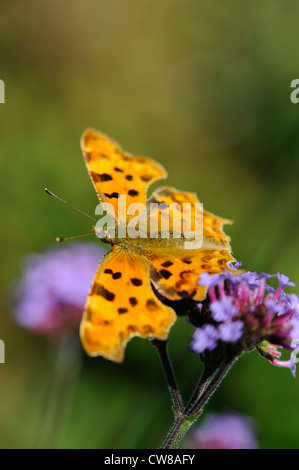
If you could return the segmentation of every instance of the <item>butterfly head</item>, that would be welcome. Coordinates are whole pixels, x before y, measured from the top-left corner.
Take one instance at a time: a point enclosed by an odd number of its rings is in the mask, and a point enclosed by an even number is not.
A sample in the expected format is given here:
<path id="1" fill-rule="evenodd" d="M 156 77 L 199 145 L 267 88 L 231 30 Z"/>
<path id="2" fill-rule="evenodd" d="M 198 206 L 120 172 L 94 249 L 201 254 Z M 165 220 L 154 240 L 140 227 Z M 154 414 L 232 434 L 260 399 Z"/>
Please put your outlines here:
<path id="1" fill-rule="evenodd" d="M 103 227 L 93 226 L 92 229 L 96 236 L 104 243 L 109 244 L 112 246 L 116 244 L 117 243 L 117 239 L 113 236 L 112 232 L 107 227 Z"/>

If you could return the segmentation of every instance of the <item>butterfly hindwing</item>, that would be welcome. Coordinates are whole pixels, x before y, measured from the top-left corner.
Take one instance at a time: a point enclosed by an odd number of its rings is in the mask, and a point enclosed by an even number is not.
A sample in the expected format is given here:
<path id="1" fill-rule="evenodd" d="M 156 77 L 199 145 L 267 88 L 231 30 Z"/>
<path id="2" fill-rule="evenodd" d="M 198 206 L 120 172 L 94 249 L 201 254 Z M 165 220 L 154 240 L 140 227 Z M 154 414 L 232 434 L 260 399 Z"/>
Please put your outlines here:
<path id="1" fill-rule="evenodd" d="M 87 354 L 92 356 L 101 355 L 116 362 L 123 362 L 125 344 L 134 336 L 153 337 L 163 340 L 167 339 L 170 327 L 176 320 L 176 315 L 172 309 L 162 304 L 154 294 L 151 288 L 147 264 L 144 259 L 129 250 L 124 250 L 114 246 L 101 262 L 97 271 L 85 308 L 80 330 L 81 339 Z"/>
<path id="2" fill-rule="evenodd" d="M 195 301 L 200 301 L 204 299 L 206 295 L 206 287 L 198 285 L 199 275 L 207 271 L 211 275 L 221 273 L 226 269 L 230 269 L 228 263 L 235 260 L 228 250 L 185 250 L 175 253 L 176 252 L 160 253 L 157 250 L 151 253 L 147 252 L 147 256 L 150 269 L 150 274 L 151 280 L 158 292 L 170 300 L 179 300 L 183 298 L 189 298 Z"/>
<path id="3" fill-rule="evenodd" d="M 151 241 L 143 252 L 149 263 L 151 280 L 158 291 L 169 300 L 179 300 L 183 298 L 190 298 L 196 301 L 202 301 L 206 295 L 206 288 L 198 285 L 198 281 L 200 273 L 207 272 L 212 275 L 222 272 L 226 269 L 230 270 L 229 262 L 236 261 L 231 254 L 230 239 L 223 231 L 223 225 L 232 221 L 217 216 L 202 209 L 197 211 L 196 206 L 199 202 L 196 193 L 178 191 L 172 187 L 165 186 L 157 189 L 150 198 L 147 204 L 149 214 L 150 203 L 158 203 L 162 210 L 154 210 L 147 219 L 153 217 L 159 225 L 163 216 L 163 204 L 174 207 L 174 212 L 170 213 L 169 224 L 170 230 L 174 232 L 173 221 L 175 216 L 183 218 L 184 214 L 183 210 L 184 206 L 188 209 L 187 214 L 193 222 L 193 229 L 196 217 L 201 217 L 200 227 L 202 231 L 202 244 L 196 249 L 186 249 L 183 240 L 180 244 L 176 239 L 170 239 L 162 245 L 159 239 Z"/>
<path id="4" fill-rule="evenodd" d="M 170 222 L 169 227 L 171 232 L 173 229 L 173 217 L 179 217 L 183 218 L 184 214 L 191 220 L 191 229 L 194 229 L 196 219 L 201 217 L 202 218 L 199 224 L 203 237 L 203 247 L 207 247 L 209 244 L 210 248 L 219 246 L 219 249 L 224 248 L 230 248 L 229 243 L 230 237 L 225 234 L 223 230 L 223 225 L 233 223 L 228 219 L 221 218 L 195 205 L 199 203 L 196 193 L 180 191 L 172 187 L 163 186 L 157 189 L 147 201 L 147 207 L 148 219 L 152 218 L 158 219 L 156 223 L 161 224 L 161 218 L 164 210 L 155 209 L 154 211 L 150 211 L 151 204 L 159 204 L 160 209 L 165 204 L 174 208 L 174 212 L 170 211 Z M 183 230 L 183 220 L 180 228 Z"/>

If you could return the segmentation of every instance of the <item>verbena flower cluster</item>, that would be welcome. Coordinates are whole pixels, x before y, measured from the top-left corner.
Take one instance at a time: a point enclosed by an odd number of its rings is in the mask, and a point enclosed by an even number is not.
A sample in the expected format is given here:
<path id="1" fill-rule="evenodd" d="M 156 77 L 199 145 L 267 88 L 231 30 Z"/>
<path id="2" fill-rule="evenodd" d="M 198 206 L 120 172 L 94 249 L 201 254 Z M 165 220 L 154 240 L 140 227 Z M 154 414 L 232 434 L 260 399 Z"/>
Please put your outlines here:
<path id="1" fill-rule="evenodd" d="M 36 332 L 50 336 L 58 336 L 63 334 L 71 328 L 78 328 L 88 293 L 99 262 L 104 254 L 104 250 L 92 243 L 74 244 L 67 248 L 53 248 L 42 254 L 32 254 L 26 258 L 23 268 L 23 273 L 15 288 L 15 293 L 17 300 L 14 311 L 15 318 L 20 325 Z"/>
<path id="2" fill-rule="evenodd" d="M 203 421 L 193 432 L 188 440 L 187 445 L 189 448 L 198 449 L 255 449 L 259 447 L 256 437 L 257 427 L 255 422 L 250 418 L 243 415 L 228 413 L 225 414 L 209 413 Z"/>
<path id="3" fill-rule="evenodd" d="M 281 274 L 273 275 L 264 273 L 258 274 L 254 272 L 244 272 L 237 274 L 228 271 L 218 275 L 211 276 L 207 273 L 203 273 L 199 279 L 199 284 L 208 287 L 208 294 L 205 301 L 197 305 L 197 328 L 194 333 L 191 349 L 199 354 L 204 355 L 215 350 L 222 351 L 226 348 L 231 354 L 236 356 L 245 351 L 249 351 L 255 348 L 272 363 L 279 366 L 289 367 L 295 376 L 296 364 L 290 360 L 284 361 L 279 360 L 281 354 L 277 348 L 292 349 L 291 343 L 293 339 L 299 338 L 299 298 L 294 294 L 287 294 L 283 289 L 288 286 L 294 286 L 287 276 Z M 268 284 L 268 278 L 277 278 L 279 287 L 275 288 Z"/>

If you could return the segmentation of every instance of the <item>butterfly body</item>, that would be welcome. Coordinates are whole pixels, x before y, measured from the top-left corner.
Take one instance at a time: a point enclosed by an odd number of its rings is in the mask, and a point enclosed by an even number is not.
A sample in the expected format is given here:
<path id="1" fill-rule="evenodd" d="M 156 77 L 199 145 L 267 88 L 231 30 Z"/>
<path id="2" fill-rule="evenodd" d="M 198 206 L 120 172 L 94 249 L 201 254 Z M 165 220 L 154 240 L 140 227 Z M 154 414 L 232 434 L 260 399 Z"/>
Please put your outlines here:
<path id="1" fill-rule="evenodd" d="M 203 300 L 206 295 L 206 287 L 198 285 L 198 279 L 201 272 L 218 273 L 229 268 L 229 262 L 234 261 L 229 244 L 229 238 L 222 230 L 223 225 L 231 222 L 203 210 L 195 194 L 179 191 L 171 187 L 162 187 L 156 190 L 151 197 L 147 200 L 147 188 L 152 183 L 167 176 L 166 170 L 158 163 L 145 157 L 135 157 L 124 151 L 118 144 L 108 137 L 90 128 L 82 136 L 81 145 L 87 168 L 101 204 L 105 204 L 108 216 L 116 223 L 113 230 L 107 227 L 95 228 L 96 236 L 113 246 L 101 261 L 91 288 L 86 304 L 80 330 L 81 340 L 86 351 L 90 356 L 100 355 L 116 362 L 123 361 L 125 344 L 134 336 L 153 337 L 163 340 L 167 339 L 170 328 L 176 320 L 176 314 L 172 308 L 163 304 L 153 292 L 152 284 L 162 296 L 169 300 L 191 299 L 195 301 Z M 192 234 L 199 232 L 200 226 L 201 236 L 200 241 L 196 248 L 186 249 L 186 243 L 192 239 Z M 135 215 L 134 209 L 137 205 L 141 211 L 139 215 L 139 231 L 130 230 Z M 166 219 L 165 213 L 168 207 L 173 209 L 167 215 L 167 224 L 163 225 Z M 193 221 L 186 230 L 186 221 L 188 217 Z M 122 227 L 121 237 L 118 231 L 118 227 Z"/>

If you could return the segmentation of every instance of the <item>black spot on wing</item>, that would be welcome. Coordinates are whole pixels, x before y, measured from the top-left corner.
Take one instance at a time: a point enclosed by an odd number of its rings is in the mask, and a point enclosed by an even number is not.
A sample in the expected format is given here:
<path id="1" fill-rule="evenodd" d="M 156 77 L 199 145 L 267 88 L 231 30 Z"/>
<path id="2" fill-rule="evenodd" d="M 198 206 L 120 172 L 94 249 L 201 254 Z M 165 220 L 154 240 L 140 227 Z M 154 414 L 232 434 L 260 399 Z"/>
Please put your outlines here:
<path id="1" fill-rule="evenodd" d="M 104 273 L 109 274 L 111 274 L 113 279 L 118 279 L 122 277 L 122 273 L 120 272 L 116 272 L 114 273 L 112 269 L 105 269 Z"/>
<path id="2" fill-rule="evenodd" d="M 129 300 L 129 301 L 131 305 L 132 306 L 136 306 L 138 304 L 138 300 L 134 297 L 130 297 Z"/>
<path id="3" fill-rule="evenodd" d="M 113 301 L 115 297 L 115 294 L 104 288 L 104 286 L 100 284 L 96 283 L 94 283 L 92 287 L 91 294 L 92 295 L 97 295 L 101 296 L 107 300 L 109 301 Z"/>
<path id="4" fill-rule="evenodd" d="M 113 279 L 117 279 L 121 278 L 122 274 L 121 272 L 115 272 L 117 273 L 113 273 L 112 276 Z"/>
<path id="5" fill-rule="evenodd" d="M 118 313 L 120 314 L 124 314 L 128 312 L 128 309 L 126 308 L 118 308 Z"/>
<path id="6" fill-rule="evenodd" d="M 120 195 L 118 194 L 120 193 L 114 192 L 110 194 L 108 193 L 104 193 L 105 196 L 110 199 L 115 198 L 119 198 Z"/>
<path id="7" fill-rule="evenodd" d="M 137 278 L 131 278 L 131 281 L 134 286 L 141 286 L 142 284 L 142 280 Z"/>
<path id="8" fill-rule="evenodd" d="M 133 197 L 138 196 L 139 194 L 139 192 L 133 189 L 132 189 L 128 191 L 128 194 Z"/>
<path id="9" fill-rule="evenodd" d="M 168 260 L 161 264 L 161 266 L 166 268 L 173 265 L 174 263 L 170 260 Z"/>
<path id="10" fill-rule="evenodd" d="M 101 179 L 102 182 L 107 181 L 111 181 L 113 179 L 112 176 L 106 173 L 101 174 L 99 175 Z"/>
<path id="11" fill-rule="evenodd" d="M 160 270 L 159 272 L 163 278 L 167 279 L 172 276 L 172 273 L 169 271 L 165 269 Z"/>

